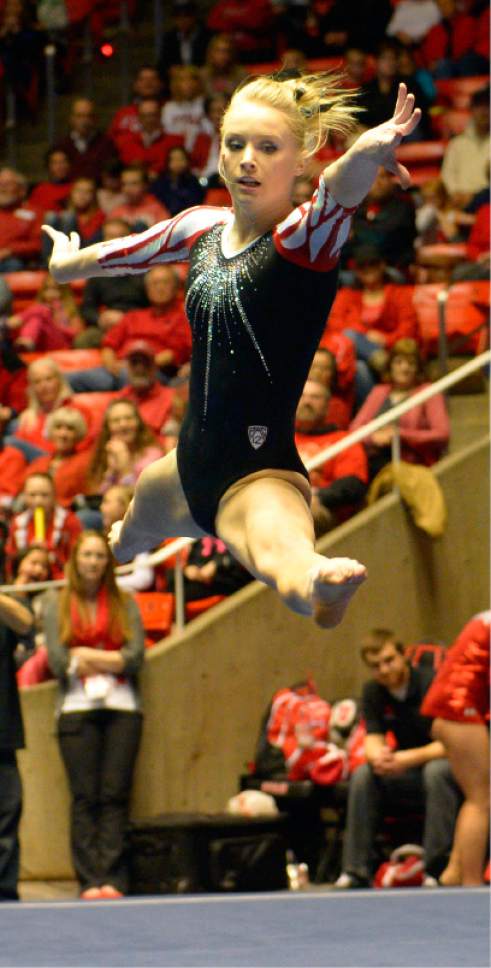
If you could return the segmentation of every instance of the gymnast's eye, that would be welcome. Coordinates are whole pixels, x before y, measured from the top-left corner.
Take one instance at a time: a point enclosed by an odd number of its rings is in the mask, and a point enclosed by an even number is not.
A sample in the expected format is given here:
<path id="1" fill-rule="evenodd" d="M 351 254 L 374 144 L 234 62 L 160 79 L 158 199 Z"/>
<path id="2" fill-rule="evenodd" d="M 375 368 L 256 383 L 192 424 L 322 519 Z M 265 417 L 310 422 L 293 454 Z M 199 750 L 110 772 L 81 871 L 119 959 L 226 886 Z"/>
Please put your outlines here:
<path id="1" fill-rule="evenodd" d="M 232 151 L 236 151 L 240 150 L 244 147 L 244 143 L 241 139 L 234 137 L 230 137 L 225 139 L 225 144 L 228 149 Z"/>

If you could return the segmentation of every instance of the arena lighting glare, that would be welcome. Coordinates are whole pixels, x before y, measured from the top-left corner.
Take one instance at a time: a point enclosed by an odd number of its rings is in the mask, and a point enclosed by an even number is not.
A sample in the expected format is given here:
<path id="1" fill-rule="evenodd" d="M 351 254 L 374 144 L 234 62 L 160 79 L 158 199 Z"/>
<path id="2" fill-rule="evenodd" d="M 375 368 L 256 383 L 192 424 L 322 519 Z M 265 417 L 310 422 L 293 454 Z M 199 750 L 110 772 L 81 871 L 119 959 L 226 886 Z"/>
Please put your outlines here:
<path id="1" fill-rule="evenodd" d="M 101 55 L 106 58 L 109 58 L 113 56 L 115 51 L 114 46 L 110 43 L 106 42 L 101 45 L 100 50 Z"/>

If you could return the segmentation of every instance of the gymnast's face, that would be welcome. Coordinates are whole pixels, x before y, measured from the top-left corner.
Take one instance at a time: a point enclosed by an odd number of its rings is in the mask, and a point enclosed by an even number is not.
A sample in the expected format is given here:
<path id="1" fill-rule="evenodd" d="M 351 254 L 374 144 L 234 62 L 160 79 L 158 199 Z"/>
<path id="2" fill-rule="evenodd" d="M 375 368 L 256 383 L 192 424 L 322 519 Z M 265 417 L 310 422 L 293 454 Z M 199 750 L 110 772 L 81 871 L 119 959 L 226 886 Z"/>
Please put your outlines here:
<path id="1" fill-rule="evenodd" d="M 271 210 L 272 214 L 283 205 L 287 212 L 291 205 L 291 196 L 294 179 L 303 172 L 303 157 L 285 116 L 281 111 L 259 102 L 243 100 L 232 106 L 225 116 L 222 137 L 221 162 L 226 183 L 234 201 L 234 205 L 254 215 Z"/>

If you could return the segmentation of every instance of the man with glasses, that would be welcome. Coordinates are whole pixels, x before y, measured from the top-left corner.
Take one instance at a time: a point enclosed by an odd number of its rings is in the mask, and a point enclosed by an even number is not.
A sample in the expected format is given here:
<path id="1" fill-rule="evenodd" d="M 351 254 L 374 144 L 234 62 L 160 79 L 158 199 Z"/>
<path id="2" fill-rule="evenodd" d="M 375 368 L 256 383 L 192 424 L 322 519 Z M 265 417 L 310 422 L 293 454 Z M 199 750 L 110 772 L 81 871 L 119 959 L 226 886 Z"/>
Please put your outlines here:
<path id="1" fill-rule="evenodd" d="M 461 795 L 450 769 L 442 743 L 431 740 L 431 720 L 420 715 L 420 706 L 434 676 L 434 668 L 422 665 L 415 667 L 410 666 L 405 656 L 405 648 L 392 631 L 378 628 L 369 633 L 362 642 L 361 654 L 372 675 L 363 688 L 362 699 L 362 712 L 367 732 L 365 743 L 366 763 L 359 767 L 350 779 L 346 828 L 344 837 L 342 871 L 334 886 L 338 889 L 369 887 L 375 864 L 375 838 L 384 818 L 395 808 L 398 816 L 404 810 L 424 813 L 423 843 L 427 886 L 435 886 L 450 852 L 456 816 L 461 800 Z M 395 738 L 395 744 L 387 741 L 390 734 Z"/>

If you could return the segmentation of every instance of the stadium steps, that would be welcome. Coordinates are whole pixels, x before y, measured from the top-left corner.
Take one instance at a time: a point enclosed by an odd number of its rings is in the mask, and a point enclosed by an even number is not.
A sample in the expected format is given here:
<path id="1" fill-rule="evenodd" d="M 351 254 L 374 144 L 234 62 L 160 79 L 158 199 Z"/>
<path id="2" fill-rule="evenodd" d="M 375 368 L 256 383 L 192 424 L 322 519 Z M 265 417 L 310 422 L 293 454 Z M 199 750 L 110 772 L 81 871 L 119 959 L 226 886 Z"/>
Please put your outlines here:
<path id="1" fill-rule="evenodd" d="M 115 112 L 122 104 L 121 93 L 122 51 L 117 32 L 110 29 L 108 39 L 116 47 L 113 57 L 104 59 L 100 54 L 94 54 L 91 62 L 77 64 L 69 93 L 57 95 L 55 107 L 55 140 L 62 138 L 67 129 L 71 103 L 76 95 L 93 97 L 97 105 L 100 128 L 106 128 Z M 48 146 L 46 101 L 44 100 L 34 121 L 20 120 L 16 130 L 15 164 L 32 182 L 45 177 L 44 157 Z M 129 89 L 135 72 L 141 65 L 155 61 L 151 5 L 146 2 L 137 28 L 130 31 L 128 50 L 128 63 Z M 1 153 L 6 159 L 6 144 Z"/>
<path id="2" fill-rule="evenodd" d="M 459 395 L 450 395 L 447 400 L 451 424 L 451 433 L 449 449 L 449 453 L 455 453 L 474 441 L 482 437 L 489 432 L 489 390 L 480 394 Z"/>

